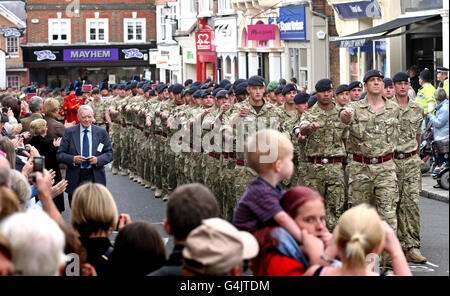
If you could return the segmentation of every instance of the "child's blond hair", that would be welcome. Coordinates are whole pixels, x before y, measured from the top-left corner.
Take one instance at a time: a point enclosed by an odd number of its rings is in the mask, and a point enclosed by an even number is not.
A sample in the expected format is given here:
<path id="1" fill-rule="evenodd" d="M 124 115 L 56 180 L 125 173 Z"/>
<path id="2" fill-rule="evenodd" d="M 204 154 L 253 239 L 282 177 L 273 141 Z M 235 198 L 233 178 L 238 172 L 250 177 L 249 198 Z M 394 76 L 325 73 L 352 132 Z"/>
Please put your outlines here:
<path id="1" fill-rule="evenodd" d="M 350 268 L 358 268 L 366 265 L 366 256 L 371 253 L 384 242 L 385 236 L 385 232 L 381 222 L 381 220 L 376 210 L 367 204 L 361 204 L 346 211 L 339 220 L 336 241 L 338 247 L 342 252 L 343 257 L 342 260 L 344 266 Z"/>
<path id="2" fill-rule="evenodd" d="M 273 163 L 286 157 L 293 152 L 294 148 L 290 140 L 284 134 L 272 129 L 264 129 L 254 134 L 249 137 L 245 147 L 245 155 L 248 166 L 254 170 L 259 174 L 266 172 L 271 168 Z"/>

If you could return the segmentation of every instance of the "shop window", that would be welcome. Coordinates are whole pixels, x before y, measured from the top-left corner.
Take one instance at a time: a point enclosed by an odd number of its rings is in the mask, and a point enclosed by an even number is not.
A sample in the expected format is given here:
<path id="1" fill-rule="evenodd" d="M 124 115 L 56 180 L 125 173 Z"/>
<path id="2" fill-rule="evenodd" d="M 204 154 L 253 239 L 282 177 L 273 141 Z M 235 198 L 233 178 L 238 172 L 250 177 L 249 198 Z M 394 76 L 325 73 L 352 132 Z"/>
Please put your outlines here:
<path id="1" fill-rule="evenodd" d="M 146 38 L 146 19 L 144 18 L 125 18 L 124 21 L 124 42 L 145 42 Z"/>
<path id="2" fill-rule="evenodd" d="M 105 43 L 109 41 L 109 34 L 108 19 L 88 19 L 90 18 L 86 19 L 86 39 L 87 43 Z"/>
<path id="3" fill-rule="evenodd" d="M 71 23 L 70 19 L 48 19 L 49 40 L 49 44 L 62 43 L 70 44 L 71 40 Z"/>
<path id="4" fill-rule="evenodd" d="M 297 78 L 299 88 L 300 87 L 306 87 L 308 84 L 308 65 L 307 48 L 289 48 L 289 63 L 290 69 L 289 73 L 290 77 L 285 77 L 290 79 L 294 77 Z"/>
<path id="5" fill-rule="evenodd" d="M 221 14 L 233 13 L 233 7 L 231 1 L 232 0 L 219 0 L 218 5 L 218 13 Z"/>
<path id="6" fill-rule="evenodd" d="M 7 53 L 8 53 L 13 56 L 17 56 L 18 54 L 18 37 L 7 37 Z"/>
<path id="7" fill-rule="evenodd" d="M 19 77 L 17 76 L 8 76 L 7 78 L 7 82 L 8 88 L 18 88 L 19 86 Z"/>
<path id="8" fill-rule="evenodd" d="M 210 15 L 212 14 L 213 6 L 213 0 L 200 0 L 198 1 L 199 5 L 199 15 Z"/>
<path id="9" fill-rule="evenodd" d="M 375 41 L 372 45 L 360 47 L 350 48 L 348 49 L 349 57 L 349 81 L 361 80 L 364 75 L 367 71 L 375 68 L 381 71 L 386 74 L 386 41 Z M 375 50 L 373 47 L 373 44 L 375 44 Z"/>

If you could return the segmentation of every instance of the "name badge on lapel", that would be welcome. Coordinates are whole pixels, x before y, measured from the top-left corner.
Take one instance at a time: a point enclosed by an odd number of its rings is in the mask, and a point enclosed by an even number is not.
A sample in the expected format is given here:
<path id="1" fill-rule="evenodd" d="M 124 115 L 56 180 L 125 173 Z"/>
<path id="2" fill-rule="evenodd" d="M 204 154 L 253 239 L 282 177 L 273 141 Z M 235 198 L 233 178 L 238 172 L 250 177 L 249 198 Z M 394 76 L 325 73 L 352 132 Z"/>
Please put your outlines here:
<path id="1" fill-rule="evenodd" d="M 103 142 L 102 144 L 101 142 L 98 146 L 97 150 L 98 152 L 102 152 L 102 150 L 104 146 Z"/>

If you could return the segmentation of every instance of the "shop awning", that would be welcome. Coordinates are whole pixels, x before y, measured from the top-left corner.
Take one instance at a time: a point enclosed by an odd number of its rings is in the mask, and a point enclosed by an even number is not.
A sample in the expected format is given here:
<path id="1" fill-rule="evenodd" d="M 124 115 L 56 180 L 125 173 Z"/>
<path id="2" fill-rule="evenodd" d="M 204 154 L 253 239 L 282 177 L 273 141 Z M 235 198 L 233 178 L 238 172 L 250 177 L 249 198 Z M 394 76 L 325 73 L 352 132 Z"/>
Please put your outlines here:
<path id="1" fill-rule="evenodd" d="M 358 47 L 368 45 L 370 44 L 372 40 L 378 39 L 387 38 L 398 36 L 407 32 L 393 35 L 387 35 L 390 33 L 402 27 L 438 16 L 440 14 L 431 14 L 431 15 L 408 17 L 400 17 L 394 20 L 362 31 L 345 36 L 340 37 L 336 37 L 331 40 L 336 42 L 336 47 Z"/>

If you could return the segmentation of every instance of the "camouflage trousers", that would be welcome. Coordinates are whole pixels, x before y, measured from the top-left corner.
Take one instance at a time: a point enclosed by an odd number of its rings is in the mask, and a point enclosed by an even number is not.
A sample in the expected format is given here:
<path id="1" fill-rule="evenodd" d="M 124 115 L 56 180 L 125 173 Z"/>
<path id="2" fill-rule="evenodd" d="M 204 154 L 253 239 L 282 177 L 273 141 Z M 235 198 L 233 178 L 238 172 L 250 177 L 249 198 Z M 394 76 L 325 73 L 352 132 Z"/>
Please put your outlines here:
<path id="1" fill-rule="evenodd" d="M 148 146 L 147 138 L 145 137 L 143 132 L 137 129 L 135 139 L 136 152 L 136 156 L 134 160 L 135 161 L 136 173 L 139 177 L 144 178 L 145 174 L 145 162 L 144 160 L 146 156 L 145 151 L 146 153 L 146 146 Z"/>
<path id="2" fill-rule="evenodd" d="M 175 159 L 175 153 L 172 149 L 170 145 L 170 138 L 163 137 L 163 148 L 164 146 L 163 154 L 161 171 L 162 181 L 162 189 L 166 194 L 170 194 L 176 187 L 176 182 Z"/>
<path id="3" fill-rule="evenodd" d="M 222 197 L 222 205 L 219 205 L 219 209 L 221 210 L 220 215 L 223 219 L 230 221 L 232 220 L 232 215 L 230 215 L 230 211 L 228 209 L 228 204 L 232 205 L 234 200 L 234 193 L 235 171 L 236 173 L 235 166 L 235 158 L 227 157 L 223 159 L 222 171 L 221 175 Z M 231 214 L 233 213 L 231 210 Z"/>
<path id="4" fill-rule="evenodd" d="M 407 159 L 394 159 L 398 181 L 399 193 L 399 200 L 397 208 L 397 217 L 398 227 L 397 234 L 402 246 L 405 251 L 413 247 L 420 248 L 420 223 L 419 200 L 421 185 L 420 157 L 417 154 Z"/>
<path id="5" fill-rule="evenodd" d="M 153 175 L 153 148 L 154 150 L 153 143 L 154 139 L 152 134 L 148 131 L 145 132 L 149 134 L 146 137 L 144 132 L 144 150 L 143 148 L 144 157 L 143 161 L 144 165 L 144 177 L 143 175 L 144 180 L 148 182 L 149 184 L 153 184 L 154 180 Z"/>
<path id="6" fill-rule="evenodd" d="M 330 232 L 332 232 L 344 210 L 345 198 L 345 192 L 344 171 L 342 163 L 324 164 L 325 165 L 319 164 L 307 163 L 307 176 L 305 180 L 306 186 L 310 187 L 318 191 L 325 200 L 326 218 L 326 225 Z"/>
<path id="7" fill-rule="evenodd" d="M 186 184 L 189 184 L 194 183 L 192 179 L 191 178 L 191 160 L 193 154 L 191 150 L 190 152 L 186 152 L 184 158 L 185 158 L 184 163 L 184 175 L 186 179 Z"/>
<path id="8" fill-rule="evenodd" d="M 347 167 L 349 170 L 348 205 L 349 208 L 365 202 L 375 207 L 381 219 L 385 221 L 396 231 L 397 229 L 397 214 L 396 214 L 399 197 L 399 193 L 395 165 L 393 161 L 389 161 L 377 164 L 365 164 L 353 161 Z"/>
<path id="9" fill-rule="evenodd" d="M 138 175 L 138 170 L 136 161 L 136 157 L 138 154 L 139 143 L 138 140 L 138 136 L 140 132 L 138 129 L 136 129 L 134 125 L 129 125 L 131 126 L 127 126 L 128 138 L 128 147 L 130 155 L 129 160 L 130 158 L 130 162 L 129 169 L 134 175 Z"/>
<path id="10" fill-rule="evenodd" d="M 110 135 L 112 143 L 113 151 L 113 155 L 112 168 L 119 169 L 120 165 L 121 153 L 121 149 L 120 142 L 121 144 L 120 137 L 120 127 L 119 125 L 114 123 L 110 131 Z"/>
<path id="11" fill-rule="evenodd" d="M 297 182 L 295 186 L 306 186 L 307 170 L 307 162 L 299 162 L 297 169 Z"/>
<path id="12" fill-rule="evenodd" d="M 130 155 L 129 141 L 130 129 L 127 125 L 127 127 L 122 127 L 120 131 L 120 135 L 121 155 L 121 160 L 122 170 L 125 170 L 130 169 L 131 161 L 131 153 Z"/>
<path id="13" fill-rule="evenodd" d="M 250 184 L 253 180 L 253 179 L 257 177 L 257 173 L 252 169 L 246 166 L 235 165 L 235 173 L 234 194 L 231 196 L 234 196 L 234 199 L 229 201 L 227 207 L 228 209 L 228 213 L 232 218 L 234 214 L 234 210 L 238 203 Z"/>
<path id="14" fill-rule="evenodd" d="M 179 186 L 184 184 L 188 184 L 188 182 L 185 173 L 185 164 L 187 153 L 185 152 L 177 152 L 175 158 L 175 162 L 176 178 L 177 186 Z"/>
<path id="15" fill-rule="evenodd" d="M 161 135 L 151 134 L 154 139 L 153 144 L 154 144 L 152 154 L 153 163 L 151 176 L 152 174 L 153 178 L 153 183 L 158 189 L 162 189 L 162 176 L 161 174 L 162 160 L 164 148 L 163 143 L 163 138 Z"/>
<path id="16" fill-rule="evenodd" d="M 218 159 L 212 156 L 207 153 L 203 153 L 202 160 L 202 167 L 204 171 L 204 183 L 207 188 L 213 193 L 218 203 L 220 212 L 222 211 L 221 207 L 223 206 L 223 197 L 220 184 L 221 182 L 221 163 L 220 158 Z"/>
<path id="17" fill-rule="evenodd" d="M 192 184 L 193 183 L 197 183 L 204 184 L 204 180 L 202 166 L 201 167 L 202 159 L 202 152 L 197 152 L 195 151 L 191 153 L 190 172 L 190 176 Z"/>

